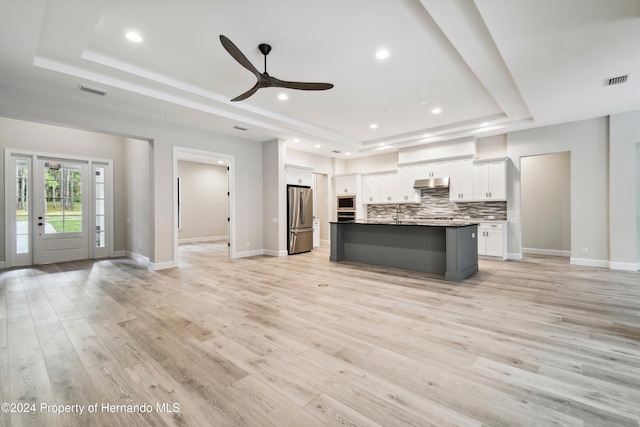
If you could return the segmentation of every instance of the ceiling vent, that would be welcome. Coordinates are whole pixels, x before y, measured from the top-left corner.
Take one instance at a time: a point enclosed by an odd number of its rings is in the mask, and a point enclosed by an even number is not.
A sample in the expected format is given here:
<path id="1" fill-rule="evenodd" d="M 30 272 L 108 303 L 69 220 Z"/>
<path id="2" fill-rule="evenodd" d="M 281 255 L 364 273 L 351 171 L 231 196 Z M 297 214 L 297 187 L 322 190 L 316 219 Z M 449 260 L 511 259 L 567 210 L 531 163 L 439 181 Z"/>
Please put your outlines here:
<path id="1" fill-rule="evenodd" d="M 101 96 L 106 96 L 107 92 L 101 89 L 91 87 L 81 84 L 80 83 L 79 88 L 80 90 L 86 92 Z"/>
<path id="2" fill-rule="evenodd" d="M 620 76 L 606 79 L 605 81 L 605 85 L 608 86 L 620 84 L 627 82 L 629 76 L 628 74 L 626 75 Z"/>
<path id="3" fill-rule="evenodd" d="M 234 125 L 234 129 L 242 131 L 247 131 L 248 129 L 248 128 L 243 127 L 239 125 L 236 125 L 235 127 Z"/>
<path id="4" fill-rule="evenodd" d="M 340 154 L 342 152 L 339 150 L 333 150 L 332 152 L 336 154 Z"/>

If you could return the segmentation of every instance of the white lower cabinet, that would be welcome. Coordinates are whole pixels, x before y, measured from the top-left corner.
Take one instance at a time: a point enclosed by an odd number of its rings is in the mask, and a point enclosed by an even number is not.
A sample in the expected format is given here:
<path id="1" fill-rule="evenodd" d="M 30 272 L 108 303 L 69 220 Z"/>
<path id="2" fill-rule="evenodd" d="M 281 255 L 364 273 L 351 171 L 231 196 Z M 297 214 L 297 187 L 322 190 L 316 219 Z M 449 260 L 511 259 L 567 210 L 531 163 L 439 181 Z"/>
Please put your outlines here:
<path id="1" fill-rule="evenodd" d="M 478 255 L 484 256 L 497 257 L 503 260 L 506 259 L 506 231 L 503 222 L 489 222 L 487 223 L 480 223 L 478 227 Z"/>

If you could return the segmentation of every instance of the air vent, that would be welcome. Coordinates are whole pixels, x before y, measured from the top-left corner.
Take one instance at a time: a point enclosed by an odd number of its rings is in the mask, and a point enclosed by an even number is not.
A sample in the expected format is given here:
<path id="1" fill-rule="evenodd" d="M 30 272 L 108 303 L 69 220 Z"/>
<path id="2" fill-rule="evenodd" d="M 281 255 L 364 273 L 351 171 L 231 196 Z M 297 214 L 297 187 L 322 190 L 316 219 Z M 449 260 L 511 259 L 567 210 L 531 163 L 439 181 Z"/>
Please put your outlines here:
<path id="1" fill-rule="evenodd" d="M 605 85 L 608 86 L 620 84 L 627 82 L 629 76 L 628 74 L 626 75 L 620 76 L 606 79 L 605 81 Z"/>
<path id="2" fill-rule="evenodd" d="M 342 152 L 339 150 L 333 150 L 332 152 L 336 154 L 340 154 Z"/>
<path id="3" fill-rule="evenodd" d="M 91 87 L 81 84 L 80 83 L 79 88 L 80 90 L 86 92 L 101 96 L 106 96 L 107 92 L 101 89 Z"/>
<path id="4" fill-rule="evenodd" d="M 247 131 L 248 129 L 248 128 L 243 127 L 239 125 L 236 125 L 235 127 L 234 125 L 234 129 L 242 131 Z"/>

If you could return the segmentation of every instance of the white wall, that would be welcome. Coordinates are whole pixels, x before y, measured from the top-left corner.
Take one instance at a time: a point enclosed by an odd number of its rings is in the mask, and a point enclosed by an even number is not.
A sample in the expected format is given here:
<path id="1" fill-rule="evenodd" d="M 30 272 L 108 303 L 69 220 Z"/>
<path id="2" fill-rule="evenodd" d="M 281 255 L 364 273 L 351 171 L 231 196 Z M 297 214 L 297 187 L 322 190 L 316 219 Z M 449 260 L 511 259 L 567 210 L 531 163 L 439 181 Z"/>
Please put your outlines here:
<path id="1" fill-rule="evenodd" d="M 506 156 L 507 148 L 507 137 L 506 133 L 501 135 L 498 135 L 481 138 L 476 139 L 476 155 L 478 159 L 486 159 L 497 158 Z"/>
<path id="2" fill-rule="evenodd" d="M 293 149 L 287 146 L 286 149 L 286 164 L 312 168 L 314 173 L 319 173 L 331 176 L 333 172 L 333 163 L 331 158 L 324 156 L 314 154 Z"/>
<path id="3" fill-rule="evenodd" d="M 515 132 L 508 134 L 507 152 L 514 166 L 509 170 L 508 203 L 508 250 L 511 258 L 521 257 L 521 225 L 519 221 L 521 213 L 520 162 L 521 157 L 571 151 L 571 263 L 608 267 L 609 263 L 609 194 L 608 139 L 609 130 L 607 117 Z M 587 248 L 589 253 L 584 255 L 581 248 Z"/>
<path id="4" fill-rule="evenodd" d="M 279 139 L 264 143 L 263 161 L 264 173 L 263 182 L 261 188 L 264 195 L 264 215 L 262 219 L 264 232 L 264 248 L 265 254 L 275 256 L 283 256 L 287 254 L 287 223 L 286 200 L 286 174 L 285 161 L 287 154 L 286 141 Z"/>
<path id="5" fill-rule="evenodd" d="M 610 197 L 610 233 L 611 237 L 610 248 L 612 268 L 631 270 L 638 270 L 639 253 L 637 249 L 639 236 L 637 224 L 637 201 L 638 193 L 636 182 L 638 164 L 636 159 L 637 145 L 640 141 L 640 111 L 634 111 L 610 116 L 610 179 L 609 183 Z"/>
<path id="6" fill-rule="evenodd" d="M 170 189 L 174 188 L 173 177 L 173 147 L 177 146 L 212 152 L 222 153 L 234 156 L 235 166 L 232 171 L 236 195 L 234 199 L 235 223 L 231 224 L 233 237 L 238 243 L 235 253 L 232 241 L 232 254 L 241 255 L 246 251 L 263 250 L 262 179 L 263 173 L 262 144 L 235 137 L 183 126 L 179 123 L 171 123 L 159 121 L 150 116 L 144 116 L 144 111 L 137 113 L 119 111 L 87 104 L 70 104 L 68 100 L 16 88 L 0 86 L 0 114 L 41 122 L 53 123 L 58 125 L 150 140 L 150 201 L 152 205 L 149 220 L 151 229 L 149 258 L 153 269 L 175 267 L 174 254 L 174 194 Z M 246 248 L 246 242 L 250 242 L 250 246 Z M 124 246 L 124 234 L 121 238 Z"/>
<path id="7" fill-rule="evenodd" d="M 520 158 L 521 166 L 521 207 L 522 241 L 523 251 L 541 254 L 563 256 L 569 256 L 571 249 L 571 229 L 570 178 L 570 152 L 524 157 Z"/>
<path id="8" fill-rule="evenodd" d="M 640 142 L 636 146 L 636 228 L 637 256 L 638 270 L 640 270 Z"/>
<path id="9" fill-rule="evenodd" d="M 0 117 L 0 150 L 3 156 L 6 148 L 74 157 L 81 157 L 113 160 L 115 226 L 114 245 L 114 251 L 125 251 L 127 247 L 126 204 L 127 206 L 126 191 L 125 138 L 100 133 L 90 132 Z M 0 235 L 5 236 L 4 224 L 5 201 L 4 188 L 4 179 L 5 173 L 3 160 L 0 164 L 0 174 L 3 183 L 0 187 L 0 209 L 3 217 L 0 223 Z M 0 244 L 0 262 L 5 260 L 5 246 Z"/>
<path id="10" fill-rule="evenodd" d="M 127 251 L 132 255 L 138 255 L 148 260 L 151 252 L 151 237 L 150 216 L 151 202 L 149 194 L 150 183 L 149 155 L 150 157 L 149 142 L 128 138 L 125 145 L 125 172 L 126 188 L 125 193 L 126 197 L 127 237 Z"/>
<path id="11" fill-rule="evenodd" d="M 178 161 L 178 177 L 180 177 L 182 226 L 178 236 L 180 242 L 197 241 L 211 239 L 227 239 L 228 193 L 227 167 L 209 164 L 186 161 Z"/>

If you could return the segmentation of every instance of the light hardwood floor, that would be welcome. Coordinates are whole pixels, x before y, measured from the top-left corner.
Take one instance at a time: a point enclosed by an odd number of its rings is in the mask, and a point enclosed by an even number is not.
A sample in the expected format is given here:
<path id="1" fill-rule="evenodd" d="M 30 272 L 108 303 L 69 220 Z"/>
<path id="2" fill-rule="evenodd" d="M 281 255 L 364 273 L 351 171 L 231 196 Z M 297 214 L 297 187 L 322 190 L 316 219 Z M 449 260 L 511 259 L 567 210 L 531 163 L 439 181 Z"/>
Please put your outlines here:
<path id="1" fill-rule="evenodd" d="M 461 283 L 446 282 L 439 277 L 397 270 L 328 262 L 328 247 L 306 254 L 279 258 L 267 257 L 227 260 L 224 245 L 189 245 L 181 247 L 181 268 L 153 273 L 126 259 L 57 264 L 33 268 L 0 271 L 0 402 L 35 403 L 35 411 L 0 414 L 0 425 L 103 426 L 330 426 L 334 425 L 383 426 L 639 426 L 640 415 L 640 274 L 568 265 L 567 259 L 529 256 L 522 262 L 481 261 L 479 274 Z M 101 405 L 151 405 L 151 412 L 116 412 Z M 57 414 L 41 405 L 79 405 L 85 413 Z M 87 411 L 97 402 L 95 414 Z"/>

